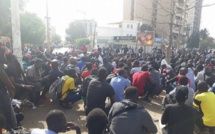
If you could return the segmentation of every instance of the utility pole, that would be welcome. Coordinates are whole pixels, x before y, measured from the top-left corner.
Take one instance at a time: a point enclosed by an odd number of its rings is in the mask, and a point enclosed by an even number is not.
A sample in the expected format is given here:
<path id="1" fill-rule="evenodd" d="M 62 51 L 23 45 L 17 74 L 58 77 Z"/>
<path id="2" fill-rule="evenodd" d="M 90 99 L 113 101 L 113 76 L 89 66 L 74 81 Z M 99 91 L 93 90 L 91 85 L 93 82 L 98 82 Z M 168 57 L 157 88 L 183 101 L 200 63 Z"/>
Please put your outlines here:
<path id="1" fill-rule="evenodd" d="M 131 20 L 134 20 L 134 12 L 135 8 L 134 10 L 135 6 L 135 0 L 131 0 Z"/>
<path id="2" fill-rule="evenodd" d="M 16 56 L 19 62 L 21 63 L 22 61 L 22 51 L 21 38 L 20 25 L 20 21 L 19 6 L 19 0 L 10 0 L 11 4 L 11 14 L 12 30 L 13 46 L 13 52 Z"/>
<path id="3" fill-rule="evenodd" d="M 96 31 L 97 25 L 95 21 L 94 31 L 93 36 L 93 50 L 95 46 Z"/>
<path id="4" fill-rule="evenodd" d="M 49 52 L 50 50 L 50 25 L 49 21 L 50 21 L 48 10 L 48 0 L 46 0 L 46 13 L 47 27 L 47 45 Z"/>
<path id="5" fill-rule="evenodd" d="M 175 10 L 174 11 L 175 7 L 175 0 L 171 0 L 173 1 L 169 3 L 171 3 L 171 7 L 170 5 L 172 12 L 171 10 L 170 17 L 170 29 L 169 40 L 169 44 L 167 48 L 166 55 L 167 62 L 170 63 L 170 52 L 173 42 L 173 26 L 174 22 Z"/>

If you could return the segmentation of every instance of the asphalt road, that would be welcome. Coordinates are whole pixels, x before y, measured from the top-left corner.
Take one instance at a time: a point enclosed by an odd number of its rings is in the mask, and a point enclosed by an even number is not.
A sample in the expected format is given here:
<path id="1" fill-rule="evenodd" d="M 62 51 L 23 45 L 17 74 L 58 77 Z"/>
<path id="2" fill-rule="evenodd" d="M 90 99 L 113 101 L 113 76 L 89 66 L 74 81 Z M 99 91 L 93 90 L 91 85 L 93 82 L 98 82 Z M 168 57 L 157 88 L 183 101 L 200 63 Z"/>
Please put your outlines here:
<path id="1" fill-rule="evenodd" d="M 55 103 L 52 103 L 48 101 L 46 101 L 45 105 L 37 108 L 37 109 L 34 110 L 28 107 L 23 108 L 23 110 L 22 110 L 25 116 L 25 118 L 23 122 L 22 123 L 24 127 L 28 130 L 32 130 L 34 128 L 39 128 L 44 129 L 42 128 L 47 128 L 47 126 L 45 122 L 46 114 L 51 110 L 56 109 L 63 110 L 65 113 L 67 117 L 68 121 L 73 122 L 79 125 L 83 134 L 87 134 L 87 129 L 85 125 L 86 123 L 86 117 L 84 113 L 83 104 L 83 102 L 81 101 L 77 102 L 72 109 L 63 109 Z M 162 112 L 161 108 L 161 104 L 163 96 L 159 97 L 155 97 L 153 98 L 151 103 L 149 103 L 143 102 L 140 98 L 139 103 L 145 107 L 150 114 L 153 119 L 154 123 L 156 124 L 158 129 L 159 129 L 159 121 L 161 117 Z M 66 133 L 68 134 L 75 134 L 74 130 L 69 132 Z M 162 133 L 159 130 L 158 134 Z"/>

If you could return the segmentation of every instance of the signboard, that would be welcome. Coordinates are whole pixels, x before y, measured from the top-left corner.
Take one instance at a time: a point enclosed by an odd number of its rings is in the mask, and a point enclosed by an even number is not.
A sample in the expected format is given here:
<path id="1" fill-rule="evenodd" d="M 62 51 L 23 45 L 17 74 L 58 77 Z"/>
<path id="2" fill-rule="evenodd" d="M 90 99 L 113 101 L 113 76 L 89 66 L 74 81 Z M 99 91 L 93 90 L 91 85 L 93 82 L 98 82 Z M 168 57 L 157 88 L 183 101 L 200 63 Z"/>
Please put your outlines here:
<path id="1" fill-rule="evenodd" d="M 136 40 L 136 37 L 134 36 L 114 36 L 114 40 Z"/>
<path id="2" fill-rule="evenodd" d="M 141 46 L 152 46 L 154 43 L 154 32 L 152 31 L 148 31 L 143 33 L 138 33 L 138 44 Z"/>
<path id="3" fill-rule="evenodd" d="M 162 38 L 154 38 L 154 42 L 159 43 L 165 42 L 164 41 L 164 39 Z"/>

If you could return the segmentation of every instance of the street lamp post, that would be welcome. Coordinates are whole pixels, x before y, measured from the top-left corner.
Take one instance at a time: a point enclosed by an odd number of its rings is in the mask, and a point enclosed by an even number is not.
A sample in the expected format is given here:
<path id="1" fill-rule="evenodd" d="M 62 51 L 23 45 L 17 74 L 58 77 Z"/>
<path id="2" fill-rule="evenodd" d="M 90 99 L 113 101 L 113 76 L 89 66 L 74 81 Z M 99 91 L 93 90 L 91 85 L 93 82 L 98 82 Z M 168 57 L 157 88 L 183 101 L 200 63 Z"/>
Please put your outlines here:
<path id="1" fill-rule="evenodd" d="M 47 45 L 49 52 L 50 50 L 50 26 L 49 19 L 50 21 L 48 10 L 48 0 L 46 0 L 46 13 L 47 27 Z"/>

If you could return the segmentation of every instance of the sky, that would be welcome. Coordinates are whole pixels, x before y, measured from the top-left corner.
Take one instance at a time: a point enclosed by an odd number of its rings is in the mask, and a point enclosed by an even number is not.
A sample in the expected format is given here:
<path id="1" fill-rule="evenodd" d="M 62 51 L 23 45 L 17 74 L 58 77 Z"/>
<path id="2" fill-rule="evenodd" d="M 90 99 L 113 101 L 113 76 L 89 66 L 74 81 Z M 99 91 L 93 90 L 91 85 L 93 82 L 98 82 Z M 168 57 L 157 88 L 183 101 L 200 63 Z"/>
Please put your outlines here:
<path id="1" fill-rule="evenodd" d="M 51 19 L 50 22 L 51 26 L 55 26 L 56 30 L 56 33 L 62 36 L 63 37 L 65 37 L 65 30 L 68 26 L 70 22 L 74 20 L 81 19 L 95 19 L 98 23 L 99 26 L 103 26 L 110 22 L 116 22 L 122 20 L 123 10 L 123 0 L 48 0 L 49 10 L 49 15 Z M 46 0 L 28 0 L 27 4 L 26 5 L 25 10 L 29 12 L 36 13 L 40 18 L 44 19 L 46 15 Z"/>
<path id="2" fill-rule="evenodd" d="M 123 17 L 123 0 L 48 0 L 49 6 L 49 15 L 51 19 L 50 24 L 56 28 L 56 33 L 60 35 L 62 38 L 65 37 L 65 29 L 68 27 L 69 23 L 73 21 L 74 20 L 87 18 L 85 19 L 95 19 L 98 23 L 99 26 L 103 26 L 108 23 L 113 22 L 121 21 Z M 215 6 L 210 6 L 212 7 L 204 7 L 202 10 L 201 29 L 206 27 L 209 31 L 211 36 L 215 38 L 215 20 L 213 14 L 214 16 L 215 10 Z M 46 10 L 46 0 L 26 0 L 28 1 L 25 8 L 28 12 L 36 13 L 40 18 L 44 20 L 44 24 L 45 22 Z M 215 0 L 203 0 L 203 5 L 208 4 L 214 3 L 215 1 Z"/>
<path id="3" fill-rule="evenodd" d="M 203 7 L 202 10 L 201 26 L 201 29 L 206 28 L 209 30 L 210 34 L 210 36 L 211 36 L 215 38 L 215 5 L 213 6 L 207 7 Z M 203 5 L 207 5 L 210 4 L 215 3 L 215 0 L 203 0 Z"/>

